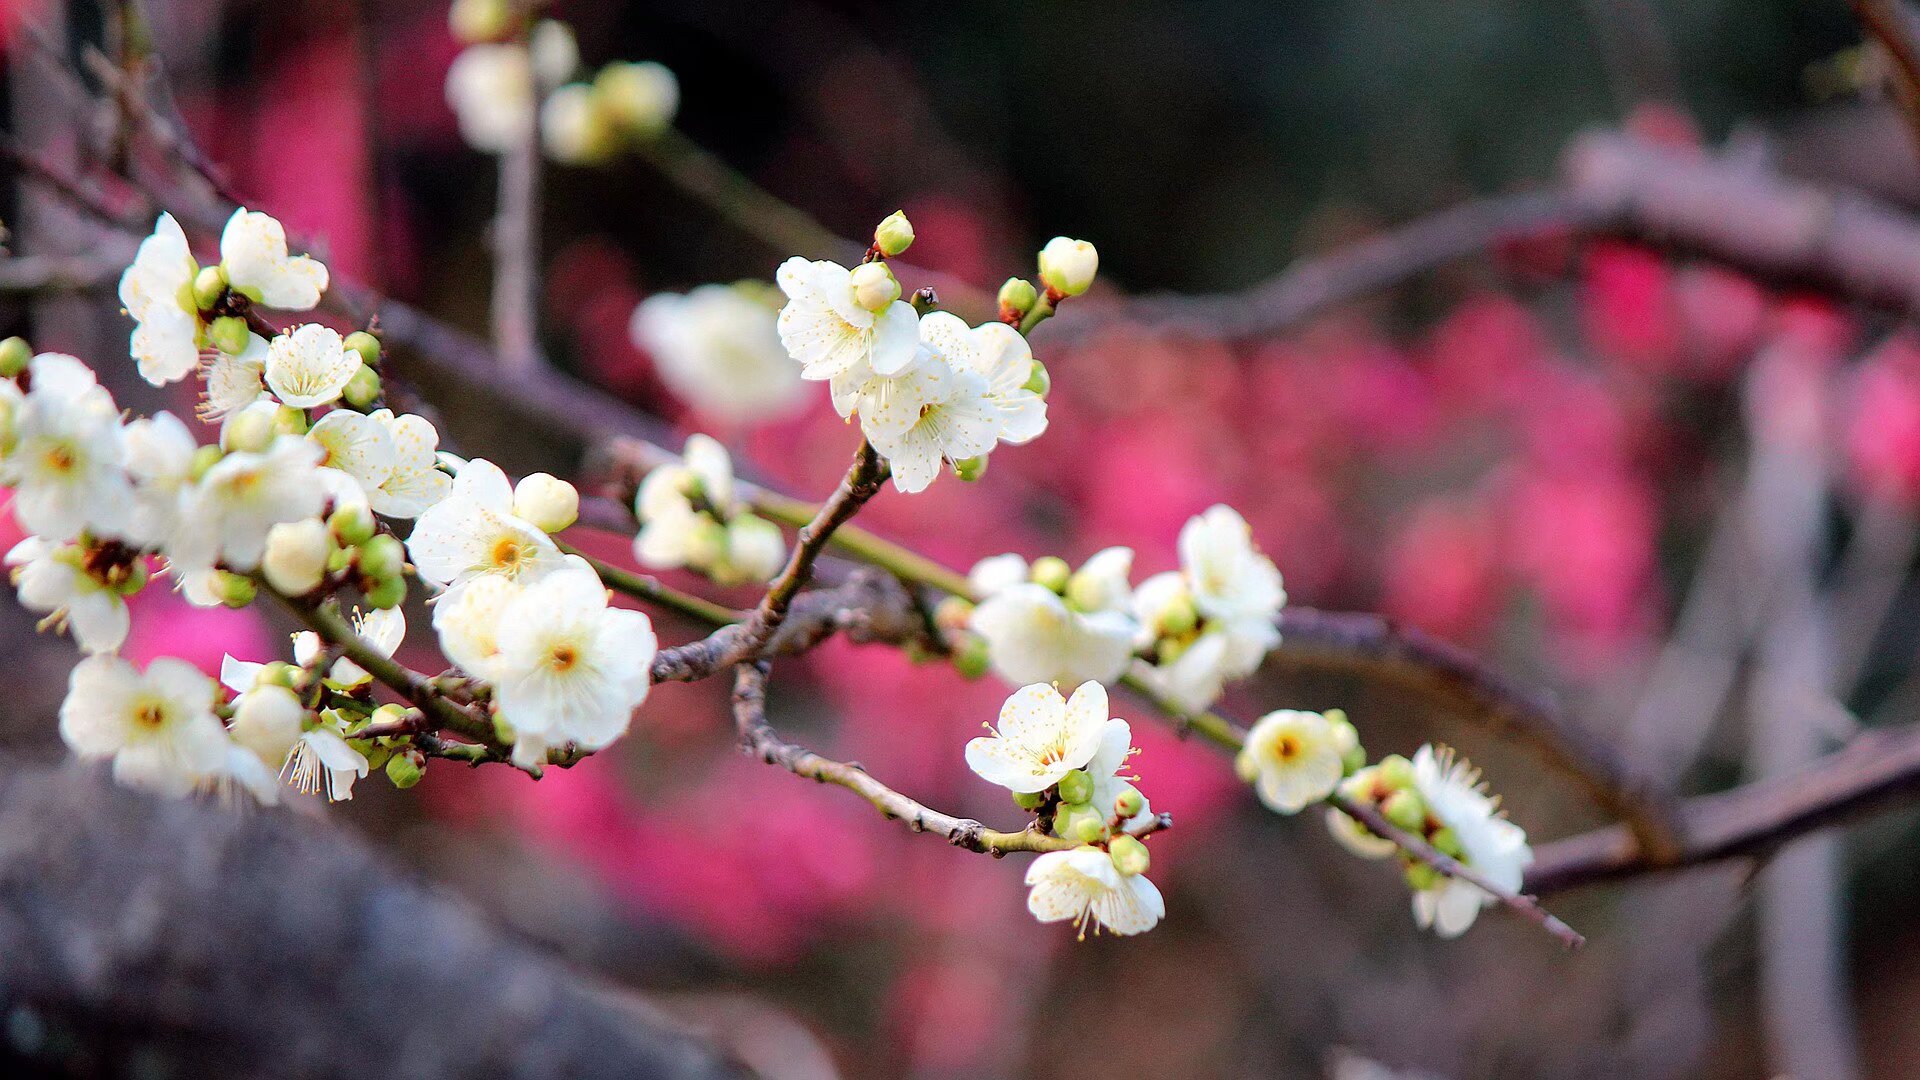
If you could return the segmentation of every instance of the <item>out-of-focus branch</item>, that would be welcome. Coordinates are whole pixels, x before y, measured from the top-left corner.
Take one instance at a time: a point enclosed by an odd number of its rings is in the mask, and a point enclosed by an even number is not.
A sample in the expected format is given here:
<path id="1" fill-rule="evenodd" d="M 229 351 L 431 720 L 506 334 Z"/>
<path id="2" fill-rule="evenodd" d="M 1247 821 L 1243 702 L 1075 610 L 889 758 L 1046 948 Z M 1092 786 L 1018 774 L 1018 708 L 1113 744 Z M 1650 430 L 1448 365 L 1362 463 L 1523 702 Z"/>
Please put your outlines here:
<path id="1" fill-rule="evenodd" d="M 490 239 L 493 256 L 493 282 L 490 308 L 493 337 L 503 370 L 512 379 L 542 364 L 538 337 L 540 224 L 541 148 L 537 110 L 528 119 L 526 130 L 499 156 L 497 206 Z"/>
<path id="2" fill-rule="evenodd" d="M 1694 866 L 1737 857 L 1763 857 L 1786 842 L 1815 829 L 1841 824 L 1862 814 L 1913 801 L 1920 793 L 1920 725 L 1862 733 L 1846 747 L 1790 775 L 1748 783 L 1725 792 L 1683 800 L 1678 811 L 1685 846 L 1671 868 Z M 1540 846 L 1524 887 L 1531 893 L 1548 894 L 1579 886 L 1636 876 L 1664 869 L 1643 859 L 1624 826 L 1611 826 Z"/>
<path id="3" fill-rule="evenodd" d="M 930 832 L 944 837 L 954 846 L 999 857 L 1014 852 L 1044 852 L 1070 850 L 1083 845 L 1030 828 L 1014 833 L 991 830 L 976 820 L 959 818 L 933 810 L 882 783 L 857 764 L 828 759 L 781 737 L 765 718 L 765 700 L 768 666 L 764 660 L 738 666 L 732 698 L 737 730 L 744 750 L 770 764 L 779 766 L 800 777 L 844 787 L 863 797 L 886 817 L 903 821 L 913 832 Z M 1171 816 L 1162 813 L 1125 831 L 1139 838 L 1172 826 Z"/>
<path id="4" fill-rule="evenodd" d="M 1907 125 L 1916 150 L 1920 150 L 1920 21 L 1902 0 L 1849 0 L 1857 17 L 1887 57 L 1893 96 Z"/>
<path id="5" fill-rule="evenodd" d="M 283 814 L 238 814 L 204 802 L 150 797 L 112 784 L 89 769 L 40 769 L 9 761 L 0 775 L 0 987 L 0 1007 L 88 1048 L 92 1067 L 111 1074 L 137 1069 L 207 1078 L 316 1075 L 720 1078 L 746 1075 L 715 1049 L 626 992 L 573 970 L 492 925 L 465 903 L 395 872 L 346 831 Z M 55 1058 L 43 1059 L 53 1073 L 67 1072 Z"/>

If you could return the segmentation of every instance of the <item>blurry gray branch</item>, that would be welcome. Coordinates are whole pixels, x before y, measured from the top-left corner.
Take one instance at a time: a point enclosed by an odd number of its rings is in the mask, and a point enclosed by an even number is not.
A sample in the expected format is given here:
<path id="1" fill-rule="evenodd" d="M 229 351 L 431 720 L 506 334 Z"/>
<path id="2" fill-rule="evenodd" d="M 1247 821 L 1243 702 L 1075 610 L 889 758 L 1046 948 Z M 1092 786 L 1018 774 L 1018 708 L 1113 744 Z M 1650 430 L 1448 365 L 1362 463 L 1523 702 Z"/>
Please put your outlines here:
<path id="1" fill-rule="evenodd" d="M 506 934 L 459 900 L 400 875 L 345 831 L 284 814 L 240 814 L 203 803 L 146 796 L 109 783 L 100 770 L 38 768 L 10 760 L 0 775 L 0 994 L 14 1048 L 62 1072 L 60 1046 L 82 1046 L 105 1073 L 126 1073 L 134 1060 L 168 1075 L 206 1077 L 319 1076 L 663 1077 L 695 1080 L 746 1075 L 705 1041 L 633 997 Z"/>
<path id="2" fill-rule="evenodd" d="M 1906 123 L 1916 150 L 1920 150 L 1920 17 L 1902 0 L 1850 0 L 1857 17 L 1886 58 L 1892 94 Z"/>

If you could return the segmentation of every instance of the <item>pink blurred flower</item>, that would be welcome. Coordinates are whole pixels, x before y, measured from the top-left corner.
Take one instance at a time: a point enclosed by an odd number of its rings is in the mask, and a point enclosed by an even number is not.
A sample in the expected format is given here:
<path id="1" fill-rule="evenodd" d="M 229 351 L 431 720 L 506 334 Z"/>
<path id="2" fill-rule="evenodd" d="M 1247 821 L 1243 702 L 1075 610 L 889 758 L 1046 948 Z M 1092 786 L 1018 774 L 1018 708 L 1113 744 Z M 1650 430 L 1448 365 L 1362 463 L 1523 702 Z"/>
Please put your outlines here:
<path id="1" fill-rule="evenodd" d="M 1869 356 L 1846 383 L 1841 402 L 1844 444 L 1850 479 L 1856 488 L 1871 497 L 1910 507 L 1920 502 L 1920 343 L 1904 332 L 1889 339 Z"/>
<path id="2" fill-rule="evenodd" d="M 1382 607 L 1386 614 L 1451 640 L 1471 644 L 1483 638 L 1499 608 L 1498 525 L 1489 508 L 1476 499 L 1435 498 L 1420 504 L 1405 527 L 1390 541 L 1384 561 Z"/>

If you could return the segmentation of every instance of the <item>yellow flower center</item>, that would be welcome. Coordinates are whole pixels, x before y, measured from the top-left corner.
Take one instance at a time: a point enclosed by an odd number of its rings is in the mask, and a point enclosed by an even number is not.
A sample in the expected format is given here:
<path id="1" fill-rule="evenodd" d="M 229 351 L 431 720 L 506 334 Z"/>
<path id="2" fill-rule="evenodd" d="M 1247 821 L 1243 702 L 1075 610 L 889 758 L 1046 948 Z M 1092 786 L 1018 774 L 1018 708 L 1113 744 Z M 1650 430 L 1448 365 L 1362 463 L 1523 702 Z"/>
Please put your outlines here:
<path id="1" fill-rule="evenodd" d="M 550 651 L 549 664 L 553 670 L 563 672 L 572 668 L 579 660 L 579 654 L 575 647 L 569 643 L 556 644 Z"/>
<path id="2" fill-rule="evenodd" d="M 144 700 L 137 705 L 133 713 L 134 724 L 150 731 L 156 731 L 165 725 L 167 719 L 165 706 L 162 702 L 151 700 Z"/>

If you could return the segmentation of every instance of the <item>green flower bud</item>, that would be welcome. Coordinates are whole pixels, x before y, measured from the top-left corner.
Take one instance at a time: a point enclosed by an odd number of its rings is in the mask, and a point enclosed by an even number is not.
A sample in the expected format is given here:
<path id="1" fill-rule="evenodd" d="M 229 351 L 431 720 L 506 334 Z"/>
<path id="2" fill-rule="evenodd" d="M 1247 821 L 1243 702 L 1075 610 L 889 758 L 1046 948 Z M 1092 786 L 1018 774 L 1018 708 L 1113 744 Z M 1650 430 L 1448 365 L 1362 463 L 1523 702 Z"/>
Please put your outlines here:
<path id="1" fill-rule="evenodd" d="M 1038 360 L 1033 360 L 1028 380 L 1023 384 L 1023 388 L 1044 397 L 1050 392 L 1051 382 L 1049 373 L 1043 363 Z"/>
<path id="2" fill-rule="evenodd" d="M 534 473 L 522 479 L 513 491 L 512 507 L 515 515 L 547 533 L 558 533 L 571 526 L 578 519 L 579 497 L 577 489 L 571 484 L 546 473 Z"/>
<path id="3" fill-rule="evenodd" d="M 276 434 L 293 435 L 306 435 L 309 427 L 306 414 L 303 409 L 282 405 L 274 413 L 274 430 Z"/>
<path id="4" fill-rule="evenodd" d="M 977 634 L 963 633 L 952 650 L 953 664 L 957 673 L 970 680 L 984 676 L 990 668 L 990 656 L 986 641 Z"/>
<path id="5" fill-rule="evenodd" d="M 223 457 L 222 447 L 215 445 L 202 445 L 196 449 L 190 462 L 189 475 L 192 480 L 197 481 L 215 464 Z"/>
<path id="6" fill-rule="evenodd" d="M 372 608 L 383 610 L 399 607 L 404 601 L 406 594 L 406 583 L 404 577 L 398 574 L 373 579 L 371 585 L 364 590 L 365 599 Z"/>
<path id="7" fill-rule="evenodd" d="M 357 563 L 361 573 L 370 578 L 382 578 L 397 577 L 403 572 L 405 556 L 404 547 L 398 539 L 390 534 L 381 534 L 372 537 L 361 545 Z"/>
<path id="8" fill-rule="evenodd" d="M 1015 805 L 1024 810 L 1033 811 L 1044 805 L 1045 799 L 1044 793 L 1013 793 L 1013 800 Z"/>
<path id="9" fill-rule="evenodd" d="M 343 572 L 353 566 L 357 551 L 352 547 L 337 547 L 328 555 L 327 572 L 331 574 Z"/>
<path id="10" fill-rule="evenodd" d="M 263 401 L 247 407 L 229 417 L 221 429 L 221 447 L 232 452 L 257 453 L 265 451 L 277 433 L 277 407 L 270 402 Z"/>
<path id="11" fill-rule="evenodd" d="M 380 363 L 382 348 L 379 339 L 367 331 L 355 331 L 344 337 L 343 344 L 346 349 L 358 352 L 364 364 L 375 368 Z"/>
<path id="12" fill-rule="evenodd" d="M 1123 821 L 1129 820 L 1143 812 L 1146 807 L 1146 799 L 1138 790 L 1128 787 L 1115 799 L 1114 814 Z"/>
<path id="13" fill-rule="evenodd" d="M 1057 835 L 1076 842 L 1086 844 L 1098 843 L 1106 839 L 1109 832 L 1104 815 L 1085 803 L 1067 804 L 1063 803 L 1055 813 L 1054 828 Z"/>
<path id="14" fill-rule="evenodd" d="M 1150 866 L 1150 856 L 1146 845 L 1137 838 L 1126 834 L 1114 836 L 1108 847 L 1108 853 L 1115 867 L 1121 874 L 1130 876 L 1145 873 Z"/>
<path id="15" fill-rule="evenodd" d="M 1390 790 L 1409 789 L 1415 785 L 1415 777 L 1412 764 L 1408 759 L 1400 755 L 1389 755 L 1378 762 L 1378 785 Z"/>
<path id="16" fill-rule="evenodd" d="M 1416 835 L 1424 834 L 1427 812 L 1424 802 L 1416 791 L 1410 788 L 1402 788 L 1393 792 L 1380 806 L 1381 813 L 1394 825 Z"/>
<path id="17" fill-rule="evenodd" d="M 367 543 L 377 532 L 377 522 L 370 508 L 362 504 L 349 504 L 336 509 L 328 519 L 329 529 L 338 543 L 346 547 L 353 547 Z"/>
<path id="18" fill-rule="evenodd" d="M 1071 567 L 1062 559 L 1056 556 L 1044 556 L 1034 561 L 1030 569 L 1030 579 L 1057 593 L 1062 593 L 1068 587 L 1072 574 Z"/>
<path id="19" fill-rule="evenodd" d="M 1364 747 L 1356 744 L 1343 754 L 1343 771 L 1349 775 L 1356 775 L 1366 764 L 1366 753 Z"/>
<path id="20" fill-rule="evenodd" d="M 1437 887 L 1445 877 L 1437 869 L 1425 863 L 1417 862 L 1408 865 L 1405 869 L 1405 878 L 1409 887 L 1415 891 L 1424 891 Z"/>
<path id="21" fill-rule="evenodd" d="M 1083 769 L 1076 769 L 1067 773 L 1058 783 L 1059 796 L 1062 802 L 1070 804 L 1089 803 L 1093 793 L 1093 783 L 1091 775 Z"/>
<path id="22" fill-rule="evenodd" d="M 414 710 L 408 707 L 394 703 L 388 703 L 380 706 L 373 711 L 369 718 L 369 725 L 390 725 L 397 724 L 405 720 Z"/>
<path id="23" fill-rule="evenodd" d="M 449 26 L 454 38 L 465 45 L 498 40 L 508 32 L 513 16 L 513 7 L 509 0 L 454 0 L 449 13 Z"/>
<path id="24" fill-rule="evenodd" d="M 11 336 L 0 342 L 0 377 L 14 378 L 26 370 L 33 355 L 31 346 L 23 337 Z"/>
<path id="25" fill-rule="evenodd" d="M 902 211 L 895 211 L 880 223 L 874 233 L 874 245 L 884 257 L 895 257 L 906 251 L 915 239 L 914 227 Z"/>
<path id="26" fill-rule="evenodd" d="M 644 139 L 656 136 L 670 125 L 677 111 L 680 95 L 677 79 L 671 70 L 655 62 L 616 62 L 605 65 L 595 78 L 594 88 L 601 107 L 629 134 Z"/>
<path id="27" fill-rule="evenodd" d="M 230 608 L 243 608 L 255 599 L 257 592 L 254 582 L 249 578 L 226 571 L 215 571 L 216 577 L 214 592 L 224 605 Z"/>
<path id="28" fill-rule="evenodd" d="M 975 457 L 954 461 L 953 465 L 956 476 L 961 480 L 967 482 L 977 481 L 985 475 L 988 465 L 988 456 L 983 454 Z"/>
<path id="29" fill-rule="evenodd" d="M 1445 854 L 1456 859 L 1463 859 L 1466 855 L 1457 834 L 1452 828 L 1443 826 L 1435 831 L 1428 839 L 1429 843 L 1435 848 Z"/>
<path id="30" fill-rule="evenodd" d="M 223 298 L 228 290 L 229 280 L 223 265 L 217 264 L 202 268 L 194 278 L 192 284 L 192 295 L 196 311 L 206 311 L 214 308 Z"/>
<path id="31" fill-rule="evenodd" d="M 416 750 L 408 750 L 395 753 L 386 761 L 385 774 L 397 789 L 407 789 L 417 784 L 424 775 L 425 757 Z"/>
<path id="32" fill-rule="evenodd" d="M 999 290 L 998 300 L 1002 321 L 1013 321 L 1027 314 L 1038 300 L 1038 291 L 1032 283 L 1024 278 L 1014 277 L 1007 280 Z"/>
<path id="33" fill-rule="evenodd" d="M 379 374 L 373 367 L 363 364 L 352 376 L 341 394 L 347 403 L 357 409 L 364 410 L 370 409 L 379 401 L 383 388 Z"/>
<path id="34" fill-rule="evenodd" d="M 207 331 L 209 343 L 222 352 L 231 355 L 237 355 L 245 351 L 251 341 L 251 332 L 245 319 L 237 316 L 223 316 L 213 320 Z"/>
<path id="35" fill-rule="evenodd" d="M 262 684 L 275 685 L 291 689 L 295 687 L 296 679 L 299 670 L 294 665 L 281 661 L 273 661 L 264 665 L 256 676 L 256 682 Z"/>
<path id="36" fill-rule="evenodd" d="M 1155 625 L 1161 634 L 1171 637 L 1182 637 L 1192 632 L 1198 627 L 1199 614 L 1190 594 L 1183 592 L 1176 600 L 1169 604 L 1160 612 Z"/>
<path id="37" fill-rule="evenodd" d="M 850 279 L 854 301 L 860 307 L 870 312 L 880 312 L 901 297 L 901 286 L 889 267 L 883 262 L 870 262 L 856 267 L 852 270 Z"/>
<path id="38" fill-rule="evenodd" d="M 1093 282 L 1098 269 L 1098 252 L 1090 242 L 1063 237 L 1056 237 L 1045 245 L 1039 255 L 1040 276 L 1050 291 L 1066 296 L 1075 296 L 1086 292 Z"/>

